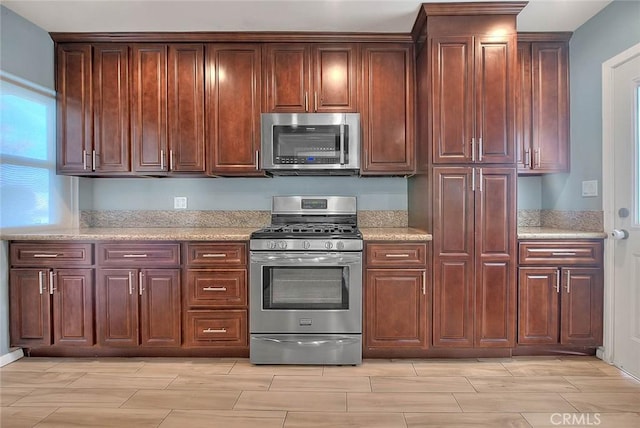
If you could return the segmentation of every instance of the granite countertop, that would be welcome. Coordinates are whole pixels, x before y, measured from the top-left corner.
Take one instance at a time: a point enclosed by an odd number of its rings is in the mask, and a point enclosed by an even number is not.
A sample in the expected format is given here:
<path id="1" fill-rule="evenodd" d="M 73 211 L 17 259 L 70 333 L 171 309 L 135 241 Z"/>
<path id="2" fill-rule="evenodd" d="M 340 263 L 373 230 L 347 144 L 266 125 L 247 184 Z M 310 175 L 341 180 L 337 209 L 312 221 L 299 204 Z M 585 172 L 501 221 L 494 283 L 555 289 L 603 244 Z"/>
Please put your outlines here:
<path id="1" fill-rule="evenodd" d="M 607 237 L 606 232 L 598 232 L 562 229 L 543 227 L 518 227 L 517 233 L 518 239 L 599 239 L 603 239 Z"/>
<path id="2" fill-rule="evenodd" d="M 148 240 L 171 241 L 244 241 L 249 240 L 250 234 L 258 228 L 170 228 L 98 228 L 64 229 L 45 231 L 17 233 L 7 233 L 0 236 L 1 240 L 24 240 L 28 241 L 39 240 L 99 241 L 104 240 Z M 361 228 L 365 240 L 428 241 L 432 239 L 431 235 L 424 231 L 412 228 Z"/>

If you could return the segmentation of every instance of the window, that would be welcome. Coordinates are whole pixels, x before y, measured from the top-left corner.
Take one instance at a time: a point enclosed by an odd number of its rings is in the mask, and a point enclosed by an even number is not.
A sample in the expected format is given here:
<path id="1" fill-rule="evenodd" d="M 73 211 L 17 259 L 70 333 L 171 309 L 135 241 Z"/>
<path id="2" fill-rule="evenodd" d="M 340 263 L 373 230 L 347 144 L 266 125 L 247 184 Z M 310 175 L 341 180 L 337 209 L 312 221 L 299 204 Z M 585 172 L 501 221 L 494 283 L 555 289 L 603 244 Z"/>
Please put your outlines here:
<path id="1" fill-rule="evenodd" d="M 4 229 L 11 228 L 69 226 L 73 217 L 71 207 L 74 181 L 68 177 L 56 176 L 55 151 L 55 92 L 39 87 L 16 77 L 0 72 L 0 227 Z"/>

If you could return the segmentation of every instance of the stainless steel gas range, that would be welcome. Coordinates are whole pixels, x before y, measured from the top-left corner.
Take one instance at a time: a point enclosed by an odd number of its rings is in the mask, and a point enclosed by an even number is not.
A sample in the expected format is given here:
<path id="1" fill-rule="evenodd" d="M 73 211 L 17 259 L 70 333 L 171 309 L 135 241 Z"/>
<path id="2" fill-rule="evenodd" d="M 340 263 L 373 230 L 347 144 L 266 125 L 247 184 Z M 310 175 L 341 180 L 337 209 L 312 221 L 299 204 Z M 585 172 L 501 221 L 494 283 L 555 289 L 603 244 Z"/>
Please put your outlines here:
<path id="1" fill-rule="evenodd" d="M 275 196 L 272 202 L 272 225 L 252 234 L 250 244 L 250 361 L 255 364 L 360 364 L 362 359 L 362 236 L 357 227 L 355 197 L 328 196 Z"/>

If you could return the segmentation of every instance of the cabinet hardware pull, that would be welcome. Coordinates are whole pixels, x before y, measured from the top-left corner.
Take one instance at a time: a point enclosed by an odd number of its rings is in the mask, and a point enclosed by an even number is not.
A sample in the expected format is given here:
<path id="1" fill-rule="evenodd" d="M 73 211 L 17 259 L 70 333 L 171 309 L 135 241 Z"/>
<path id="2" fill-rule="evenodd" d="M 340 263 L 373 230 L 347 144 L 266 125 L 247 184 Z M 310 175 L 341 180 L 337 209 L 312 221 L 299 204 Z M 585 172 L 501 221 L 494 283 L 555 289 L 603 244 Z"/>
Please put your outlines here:
<path id="1" fill-rule="evenodd" d="M 480 168 L 479 171 L 479 191 L 482 192 L 483 190 L 483 168 Z"/>
<path id="2" fill-rule="evenodd" d="M 129 294 L 132 295 L 133 293 L 133 274 L 130 270 L 128 274 L 129 290 Z"/>
<path id="3" fill-rule="evenodd" d="M 123 258 L 145 258 L 149 256 L 146 254 L 125 254 L 124 253 Z"/>
<path id="4" fill-rule="evenodd" d="M 227 331 L 227 329 L 226 328 L 216 329 L 206 328 L 208 329 L 203 329 L 202 333 L 226 333 Z"/>
<path id="5" fill-rule="evenodd" d="M 340 138 L 339 142 L 340 146 L 340 153 L 339 160 L 341 165 L 345 165 L 345 129 L 346 125 L 342 124 L 341 126 L 340 124 Z"/>
<path id="6" fill-rule="evenodd" d="M 476 185 L 475 180 L 476 182 L 476 177 L 475 168 L 472 168 L 472 191 L 475 192 Z"/>
<path id="7" fill-rule="evenodd" d="M 528 149 L 525 149 L 523 159 L 524 165 L 525 167 L 529 167 L 530 165 L 530 149 L 526 148 Z"/>
<path id="8" fill-rule="evenodd" d="M 83 163 L 83 169 L 86 170 L 87 170 L 87 154 L 86 150 L 84 150 L 82 151 Z"/>
<path id="9" fill-rule="evenodd" d="M 258 170 L 260 169 L 259 162 L 259 152 L 257 149 L 255 152 L 255 158 L 256 170 Z"/>
<path id="10" fill-rule="evenodd" d="M 475 162 L 475 138 L 472 138 L 471 143 L 471 148 L 472 152 L 471 154 L 472 158 L 472 162 Z"/>
<path id="11" fill-rule="evenodd" d="M 317 92 L 314 92 L 314 111 L 316 111 L 317 113 L 318 107 L 318 97 Z"/>
<path id="12" fill-rule="evenodd" d="M 92 171 L 95 171 L 96 169 L 96 151 L 94 150 L 92 150 Z"/>
<path id="13" fill-rule="evenodd" d="M 227 288 L 225 287 L 205 287 L 204 286 L 203 291 L 227 291 Z"/>
<path id="14" fill-rule="evenodd" d="M 367 168 L 369 164 L 368 155 L 368 151 L 369 150 L 365 149 L 364 154 L 364 166 L 365 170 Z"/>
<path id="15" fill-rule="evenodd" d="M 479 162 L 482 161 L 483 145 L 483 141 L 482 137 L 479 138 L 478 147 L 478 160 Z"/>
<path id="16" fill-rule="evenodd" d="M 552 252 L 552 255 L 555 256 L 574 256 L 577 254 L 574 252 Z"/>
<path id="17" fill-rule="evenodd" d="M 42 253 L 43 254 L 34 254 L 33 257 L 36 258 L 54 258 L 58 257 L 59 254 Z"/>
<path id="18" fill-rule="evenodd" d="M 308 94 L 309 93 L 305 92 L 304 97 L 305 111 L 307 112 L 309 111 L 308 104 Z"/>
<path id="19" fill-rule="evenodd" d="M 171 171 L 174 170 L 174 156 L 172 148 L 169 152 L 169 168 L 167 168 Z"/>
<path id="20" fill-rule="evenodd" d="M 207 253 L 202 255 L 203 258 L 225 258 L 227 255 L 224 253 Z"/>
<path id="21" fill-rule="evenodd" d="M 144 290 L 143 285 L 143 279 L 144 275 L 142 271 L 140 271 L 139 274 L 139 279 L 138 277 L 139 282 L 138 287 L 139 285 L 139 295 L 142 296 Z"/>
<path id="22" fill-rule="evenodd" d="M 40 271 L 38 273 L 39 290 L 39 294 L 42 295 L 43 293 L 43 273 L 44 272 Z"/>
<path id="23" fill-rule="evenodd" d="M 547 279 L 547 276 L 541 275 L 531 275 L 533 276 L 528 276 L 529 279 Z"/>
<path id="24" fill-rule="evenodd" d="M 540 168 L 541 164 L 541 148 L 539 148 L 534 150 L 534 159 L 536 159 L 538 160 L 535 160 L 536 166 L 538 168 Z"/>
<path id="25" fill-rule="evenodd" d="M 54 277 L 55 275 L 53 271 L 49 271 L 49 294 L 52 296 L 56 288 L 54 286 Z"/>
<path id="26" fill-rule="evenodd" d="M 164 155 L 164 150 L 161 150 L 160 153 L 160 168 L 163 172 L 164 168 L 164 159 L 165 153 Z"/>
<path id="27" fill-rule="evenodd" d="M 560 270 L 556 271 L 556 286 L 555 286 L 557 294 L 558 293 L 560 293 Z"/>
<path id="28" fill-rule="evenodd" d="M 422 274 L 422 294 L 425 295 L 426 295 L 426 271 L 423 271 Z"/>
<path id="29" fill-rule="evenodd" d="M 567 270 L 567 282 L 566 287 L 568 295 L 570 293 L 571 277 L 571 271 L 569 270 Z"/>
<path id="30" fill-rule="evenodd" d="M 407 258 L 411 256 L 408 254 L 385 254 L 385 257 L 390 258 Z"/>

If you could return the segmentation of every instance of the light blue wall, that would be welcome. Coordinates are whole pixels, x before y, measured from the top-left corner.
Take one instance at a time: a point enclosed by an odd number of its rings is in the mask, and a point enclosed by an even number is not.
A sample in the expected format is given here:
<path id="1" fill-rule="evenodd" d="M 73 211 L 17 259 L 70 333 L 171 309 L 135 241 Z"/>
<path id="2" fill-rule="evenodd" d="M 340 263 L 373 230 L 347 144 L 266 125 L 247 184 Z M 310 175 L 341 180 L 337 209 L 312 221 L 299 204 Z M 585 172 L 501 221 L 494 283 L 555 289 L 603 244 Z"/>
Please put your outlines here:
<path id="1" fill-rule="evenodd" d="M 4 71 L 38 84 L 53 89 L 54 87 L 54 54 L 53 43 L 47 32 L 21 17 L 5 7 L 0 5 L 0 69 Z M 8 316 L 8 264 L 7 243 L 0 240 L 0 355 L 7 354 L 9 347 Z"/>
<path id="2" fill-rule="evenodd" d="M 99 210 L 173 210 L 173 196 L 187 196 L 189 210 L 269 210 L 271 206 L 271 196 L 279 195 L 353 195 L 358 197 L 358 208 L 362 210 L 407 210 L 407 179 L 400 177 L 372 177 L 368 178 L 350 177 L 275 177 L 271 178 L 132 178 L 80 179 L 80 208 Z"/>
<path id="3" fill-rule="evenodd" d="M 528 176 L 524 177 L 518 177 L 517 190 L 517 205 L 518 209 L 537 210 L 541 210 L 542 196 L 542 180 L 540 176 Z"/>
<path id="4" fill-rule="evenodd" d="M 564 210 L 602 210 L 602 75 L 601 71 L 602 63 L 632 46 L 640 42 L 640 1 L 630 1 L 614 0 L 611 4 L 575 31 L 570 42 L 570 100 L 571 122 L 570 130 L 571 138 L 571 173 L 550 175 L 542 177 L 542 208 Z M 594 198 L 582 198 L 581 193 L 581 181 L 596 179 L 599 184 L 599 196 Z"/>

